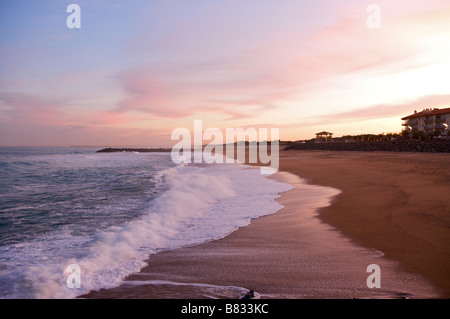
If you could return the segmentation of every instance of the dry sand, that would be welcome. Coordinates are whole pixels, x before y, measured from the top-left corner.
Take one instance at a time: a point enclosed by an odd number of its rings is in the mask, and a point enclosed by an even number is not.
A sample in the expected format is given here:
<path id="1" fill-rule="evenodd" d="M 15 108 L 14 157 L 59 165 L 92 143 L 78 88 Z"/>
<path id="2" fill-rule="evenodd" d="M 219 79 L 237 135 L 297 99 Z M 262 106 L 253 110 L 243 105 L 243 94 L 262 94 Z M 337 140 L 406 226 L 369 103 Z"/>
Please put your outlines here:
<path id="1" fill-rule="evenodd" d="M 252 220 L 251 224 L 236 231 L 222 239 L 200 245 L 163 252 L 151 256 L 146 267 L 140 273 L 130 276 L 120 287 L 91 293 L 85 297 L 96 298 L 203 298 L 208 297 L 233 298 L 249 289 L 255 290 L 264 298 L 391 298 L 402 297 L 425 298 L 450 298 L 450 257 L 448 244 L 450 240 L 450 198 L 449 194 L 450 154 L 333 152 L 329 151 L 281 151 L 280 156 L 280 170 L 288 173 L 278 172 L 273 178 L 290 183 L 296 188 L 282 194 L 278 201 L 285 207 L 274 214 Z M 373 262 L 381 267 L 381 288 L 369 289 L 366 284 L 366 267 Z M 312 187 L 297 176 L 306 178 L 309 184 L 322 185 Z M 326 206 L 317 211 L 316 206 Z"/>

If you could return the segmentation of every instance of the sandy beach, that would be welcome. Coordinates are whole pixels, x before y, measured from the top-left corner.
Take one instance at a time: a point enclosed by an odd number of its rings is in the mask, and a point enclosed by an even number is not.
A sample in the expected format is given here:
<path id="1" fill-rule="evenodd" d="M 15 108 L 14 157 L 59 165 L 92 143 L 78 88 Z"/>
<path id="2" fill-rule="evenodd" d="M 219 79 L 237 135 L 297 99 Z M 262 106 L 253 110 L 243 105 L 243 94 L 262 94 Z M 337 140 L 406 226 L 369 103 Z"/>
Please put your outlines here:
<path id="1" fill-rule="evenodd" d="M 399 261 L 402 269 L 420 274 L 440 289 L 441 297 L 450 298 L 450 246 L 450 199 L 448 195 L 450 190 L 450 158 L 448 154 L 382 152 L 336 152 L 320 151 L 314 152 L 290 151 L 282 155 L 280 170 L 286 170 L 309 179 L 311 183 L 339 188 L 343 192 L 331 205 L 321 210 L 319 216 L 324 221 L 335 227 L 356 243 L 382 251 L 389 258 Z"/>
<path id="2" fill-rule="evenodd" d="M 291 184 L 295 188 L 282 194 L 278 201 L 285 207 L 274 214 L 255 219 L 247 226 L 241 228 L 222 239 L 200 245 L 162 252 L 151 256 L 146 267 L 139 273 L 129 276 L 120 287 L 90 293 L 84 298 L 234 298 L 252 288 L 263 298 L 450 298 L 450 275 L 448 271 L 450 264 L 450 208 L 449 187 L 450 163 L 448 154 L 437 154 L 374 152 L 280 151 L 280 172 L 270 177 Z M 381 267 L 381 288 L 372 289 L 366 286 L 367 273 L 365 269 L 371 263 Z"/>

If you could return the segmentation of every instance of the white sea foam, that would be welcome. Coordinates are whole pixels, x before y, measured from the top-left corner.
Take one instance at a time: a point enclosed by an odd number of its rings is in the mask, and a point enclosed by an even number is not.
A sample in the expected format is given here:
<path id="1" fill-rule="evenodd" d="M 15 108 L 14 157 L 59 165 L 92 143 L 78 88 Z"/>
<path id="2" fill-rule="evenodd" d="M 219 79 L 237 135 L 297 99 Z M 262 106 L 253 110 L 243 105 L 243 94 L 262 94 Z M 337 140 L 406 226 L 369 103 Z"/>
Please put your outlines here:
<path id="1" fill-rule="evenodd" d="M 27 276 L 30 293 L 29 297 L 46 298 L 71 298 L 94 289 L 107 288 L 119 285 L 125 276 L 138 271 L 143 267 L 148 256 L 159 251 L 205 242 L 223 237 L 240 227 L 247 225 L 250 219 L 277 212 L 282 206 L 274 200 L 278 194 L 292 188 L 289 184 L 281 183 L 267 178 L 260 174 L 259 169 L 238 164 L 214 164 L 194 166 L 180 166 L 166 170 L 160 177 L 164 182 L 165 191 L 152 200 L 141 217 L 120 226 L 111 227 L 105 231 L 100 231 L 92 238 L 79 238 L 60 233 L 59 242 L 66 241 L 65 245 L 70 248 L 56 260 L 49 262 L 36 263 L 27 268 Z M 81 289 L 69 289 L 66 285 L 67 274 L 64 274 L 64 268 L 70 264 L 78 264 L 81 269 Z M 29 247 L 23 246 L 23 250 L 41 251 L 52 247 L 35 247 L 40 243 L 32 243 Z M 111 214 L 114 214 L 114 207 L 111 207 Z"/>

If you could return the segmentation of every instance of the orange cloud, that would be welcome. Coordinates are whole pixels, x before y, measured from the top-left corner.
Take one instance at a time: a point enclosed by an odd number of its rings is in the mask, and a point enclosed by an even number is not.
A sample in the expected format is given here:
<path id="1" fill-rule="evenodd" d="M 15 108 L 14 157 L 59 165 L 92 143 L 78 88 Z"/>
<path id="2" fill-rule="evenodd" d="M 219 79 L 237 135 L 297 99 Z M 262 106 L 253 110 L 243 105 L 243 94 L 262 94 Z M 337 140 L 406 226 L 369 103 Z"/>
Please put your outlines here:
<path id="1" fill-rule="evenodd" d="M 304 121 L 310 125 L 315 125 L 328 122 L 334 123 L 354 121 L 361 121 L 394 117 L 398 117 L 400 122 L 400 118 L 412 114 L 415 110 L 420 111 L 426 108 L 442 108 L 450 106 L 450 94 L 446 95 L 440 95 L 424 96 L 407 100 L 400 103 L 380 104 L 366 106 L 353 110 L 328 114 L 309 118 Z"/>

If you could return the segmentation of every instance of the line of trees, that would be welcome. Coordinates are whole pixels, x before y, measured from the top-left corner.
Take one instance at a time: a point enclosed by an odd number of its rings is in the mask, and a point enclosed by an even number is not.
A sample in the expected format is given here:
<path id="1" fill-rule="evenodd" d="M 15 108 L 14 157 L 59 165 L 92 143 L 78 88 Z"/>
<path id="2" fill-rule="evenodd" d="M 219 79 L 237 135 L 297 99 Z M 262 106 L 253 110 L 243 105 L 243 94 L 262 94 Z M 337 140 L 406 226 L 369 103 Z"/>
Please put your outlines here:
<path id="1" fill-rule="evenodd" d="M 375 134 L 346 135 L 340 138 L 333 138 L 333 140 L 359 141 L 381 141 L 404 140 L 414 139 L 417 140 L 426 140 L 438 138 L 442 137 L 442 130 L 435 130 L 432 132 L 428 133 L 421 131 L 415 131 L 411 132 L 407 131 L 403 131 L 399 133 Z M 449 137 L 449 132 L 447 131 L 444 137 Z"/>

